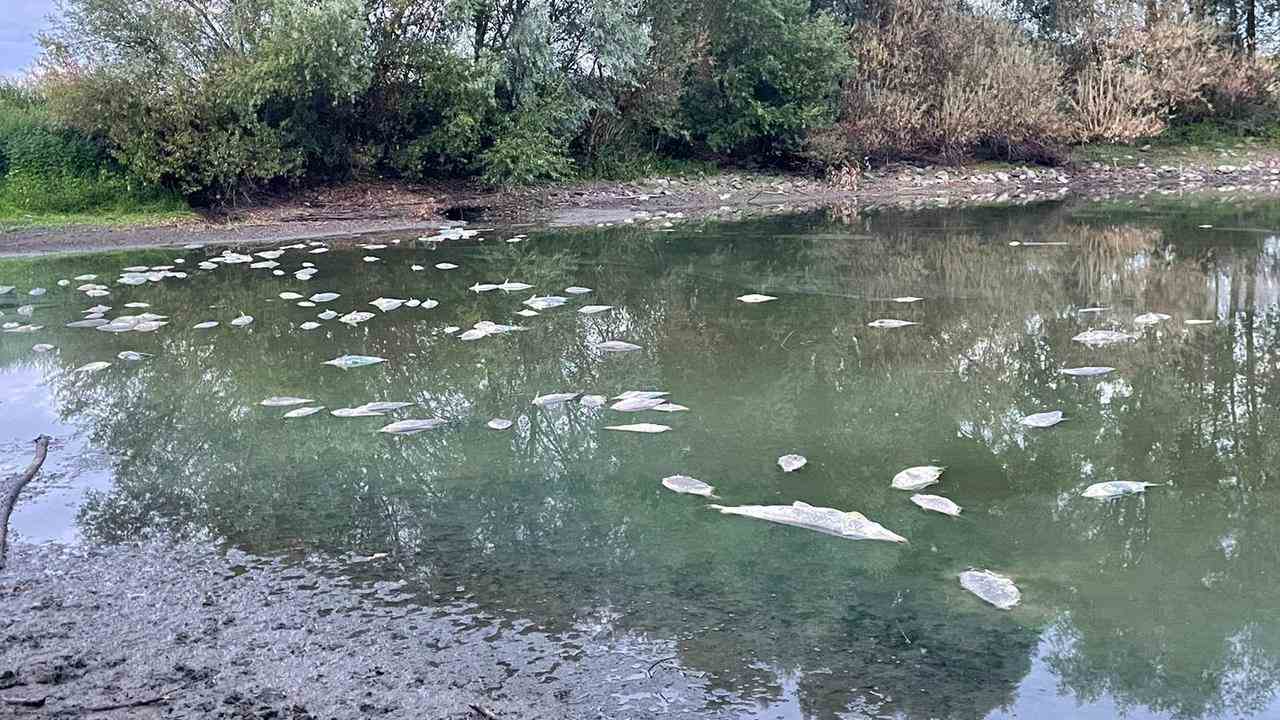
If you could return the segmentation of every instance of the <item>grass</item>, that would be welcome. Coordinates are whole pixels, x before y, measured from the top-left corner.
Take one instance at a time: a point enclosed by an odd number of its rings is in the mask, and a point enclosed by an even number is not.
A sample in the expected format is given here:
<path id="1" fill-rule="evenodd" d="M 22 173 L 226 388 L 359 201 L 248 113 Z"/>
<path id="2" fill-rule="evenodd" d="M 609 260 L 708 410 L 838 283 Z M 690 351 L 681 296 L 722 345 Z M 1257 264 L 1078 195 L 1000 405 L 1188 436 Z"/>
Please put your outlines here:
<path id="1" fill-rule="evenodd" d="M 110 226 L 172 223 L 196 218 L 189 206 L 177 195 L 161 191 L 137 191 L 116 175 L 103 174 L 93 178 L 37 176 L 27 176 L 16 182 L 12 176 L 0 178 L 0 231 L 41 227 Z"/>
<path id="2" fill-rule="evenodd" d="M 98 210 L 78 212 L 11 213 L 0 207 L 0 232 L 40 228 L 54 229 L 81 226 L 96 226 L 107 227 L 174 224 L 197 219 L 197 215 L 189 209 L 145 208 Z"/>

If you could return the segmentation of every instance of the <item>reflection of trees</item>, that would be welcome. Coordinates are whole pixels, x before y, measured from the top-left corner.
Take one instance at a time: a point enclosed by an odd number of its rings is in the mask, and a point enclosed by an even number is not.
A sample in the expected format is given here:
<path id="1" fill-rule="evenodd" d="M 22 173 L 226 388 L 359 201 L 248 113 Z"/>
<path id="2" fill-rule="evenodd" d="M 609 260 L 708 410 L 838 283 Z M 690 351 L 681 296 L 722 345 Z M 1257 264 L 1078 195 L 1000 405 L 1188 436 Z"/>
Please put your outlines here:
<path id="1" fill-rule="evenodd" d="M 112 542 L 159 531 L 217 536 L 256 551 L 393 552 L 401 568 L 438 593 L 464 589 L 489 605 L 568 625 L 584 607 L 613 607 L 623 625 L 678 638 L 684 664 L 708 671 L 717 685 L 767 697 L 778 691 L 768 667 L 798 673 L 802 703 L 814 715 L 827 716 L 874 685 L 906 716 L 978 717 L 1009 702 L 1045 620 L 1056 628 L 1051 663 L 1066 687 L 1086 699 L 1102 693 L 1186 717 L 1254 710 L 1273 695 L 1280 647 L 1267 577 L 1277 570 L 1268 506 L 1274 501 L 1280 358 L 1277 255 L 1245 234 L 1210 243 L 1186 220 L 1125 224 L 1051 208 L 873 216 L 853 231 L 815 217 L 769 221 L 687 236 L 582 233 L 556 242 L 443 250 L 548 293 L 573 283 L 597 287 L 596 300 L 620 309 L 590 318 L 556 310 L 524 322 L 530 330 L 466 345 L 432 332 L 441 325 L 510 320 L 520 298 L 465 293 L 476 277 L 411 274 L 393 251 L 379 270 L 337 252 L 323 258 L 316 290 L 341 271 L 339 311 L 376 296 L 436 296 L 443 304 L 434 311 L 399 310 L 359 328 L 293 329 L 309 313 L 262 300 L 297 285 L 234 269 L 147 291 L 148 302 L 177 318 L 173 327 L 146 338 L 60 330 L 61 354 L 37 360 L 68 369 L 126 346 L 159 356 L 134 368 L 53 379 L 62 413 L 80 419 L 116 458 L 116 487 L 91 501 L 81 519 L 89 536 Z M 804 500 L 863 511 L 913 540 L 908 549 L 868 546 L 708 515 L 697 502 L 660 493 L 656 479 L 685 471 L 715 483 L 730 502 Z M 602 434 L 604 410 L 531 408 L 536 393 L 573 389 L 604 393 L 651 386 L 666 389 L 694 411 L 666 419 L 677 431 L 655 439 Z M 331 406 L 400 398 L 455 421 L 447 430 L 408 438 L 374 436 L 380 420 L 282 420 L 252 403 L 275 394 L 300 394 Z M 947 524 L 910 509 L 886 482 L 903 465 L 934 460 L 950 465 L 944 491 L 970 510 L 964 521 Z M 1029 606 L 1011 615 L 989 612 L 954 587 L 953 574 L 969 564 L 998 566 L 1020 578 Z M 1176 321 L 1147 331 L 1136 345 L 1091 351 L 1071 342 L 1072 335 L 1150 310 L 1223 322 L 1187 331 Z M 1174 483 L 1133 502 L 1098 504 L 1074 500 L 1084 483 L 1108 479 L 1149 479 Z M 187 329 L 212 304 L 257 315 L 252 331 L 202 334 Z M 1050 433 L 1029 434 L 1017 422 L 1022 413 L 1060 406 L 1071 419 Z M 346 351 L 391 357 L 385 366 L 342 373 L 320 363 Z M 800 451 L 821 463 L 785 482 L 769 471 L 774 456 Z M 1122 368 L 1118 377 L 1097 382 L 1066 380 L 1058 367 L 1103 362 Z M 641 353 L 600 357 L 588 344 L 609 337 L 638 342 Z M 879 316 L 919 320 L 923 326 L 895 332 L 869 332 L 866 322 Z M 731 301 L 744 290 L 783 295 L 782 302 L 750 307 Z M 520 421 L 509 434 L 487 431 L 482 423 L 497 414 Z M 1081 319 L 1075 307 L 1112 305 L 1111 315 Z M 0 345 L 3 363 L 31 361 L 23 351 Z M 918 306 L 885 302 L 904 293 L 930 298 Z M 1010 240 L 1071 244 L 1010 248 Z M 70 261 L 47 272 L 73 274 Z"/>

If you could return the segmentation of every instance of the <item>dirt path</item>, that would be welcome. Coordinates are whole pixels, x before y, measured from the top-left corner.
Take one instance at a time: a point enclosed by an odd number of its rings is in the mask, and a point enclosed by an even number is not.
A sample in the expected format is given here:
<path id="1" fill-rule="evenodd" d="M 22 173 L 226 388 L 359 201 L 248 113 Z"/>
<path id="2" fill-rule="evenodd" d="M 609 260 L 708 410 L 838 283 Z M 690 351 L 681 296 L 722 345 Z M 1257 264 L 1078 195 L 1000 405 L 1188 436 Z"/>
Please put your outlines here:
<path id="1" fill-rule="evenodd" d="M 284 201 L 182 224 L 143 227 L 28 229 L 0 233 L 0 256 L 200 243 L 213 244 L 247 244 L 349 236 L 384 231 L 428 231 L 458 219 L 503 223 L 509 226 L 589 226 L 629 222 L 658 223 L 710 218 L 739 219 L 755 215 L 836 206 L 848 213 L 879 207 L 913 208 L 926 206 L 1023 203 L 1069 198 L 1102 199 L 1160 194 L 1214 193 L 1218 197 L 1280 195 L 1280 150 L 1189 157 L 1126 155 L 1109 163 L 1081 163 L 1071 169 L 985 165 L 972 168 L 896 165 L 864 174 L 852 185 L 840 187 L 809 177 L 731 173 L 702 178 L 660 178 L 629 183 L 601 182 L 503 192 L 485 192 L 463 187 L 422 187 L 387 183 L 350 185 L 300 193 Z"/>

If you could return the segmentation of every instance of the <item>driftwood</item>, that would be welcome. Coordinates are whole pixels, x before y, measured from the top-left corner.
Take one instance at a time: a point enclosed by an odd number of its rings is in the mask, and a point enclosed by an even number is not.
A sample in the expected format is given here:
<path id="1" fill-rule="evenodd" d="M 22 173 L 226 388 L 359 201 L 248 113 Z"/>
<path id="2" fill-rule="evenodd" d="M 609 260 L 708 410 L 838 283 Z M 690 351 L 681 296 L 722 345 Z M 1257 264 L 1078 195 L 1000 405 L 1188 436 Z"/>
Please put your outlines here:
<path id="1" fill-rule="evenodd" d="M 36 452 L 35 457 L 23 473 L 7 481 L 0 485 L 0 570 L 4 569 L 7 556 L 7 539 L 9 519 L 20 492 L 38 473 L 46 458 L 50 440 L 48 436 L 42 435 L 35 440 Z"/>

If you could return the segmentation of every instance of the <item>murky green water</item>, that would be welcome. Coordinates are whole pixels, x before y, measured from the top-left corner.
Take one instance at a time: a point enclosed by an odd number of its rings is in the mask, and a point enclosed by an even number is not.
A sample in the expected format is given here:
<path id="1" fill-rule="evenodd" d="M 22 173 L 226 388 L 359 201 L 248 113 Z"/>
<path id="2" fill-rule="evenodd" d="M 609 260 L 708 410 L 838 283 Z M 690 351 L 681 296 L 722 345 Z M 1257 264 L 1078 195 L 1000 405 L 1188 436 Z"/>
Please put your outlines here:
<path id="1" fill-rule="evenodd" d="M 214 250 L 137 252 L 0 261 L 0 285 L 49 287 L 28 321 L 6 300 L 4 319 L 45 325 L 41 332 L 0 334 L 0 461 L 7 470 L 26 463 L 30 437 L 45 431 L 59 438 L 47 471 L 13 518 L 24 539 L 107 543 L 159 535 L 212 537 L 257 554 L 389 555 L 352 566 L 362 573 L 407 580 L 424 603 L 467 596 L 481 607 L 530 618 L 549 629 L 591 619 L 605 629 L 676 641 L 683 669 L 707 674 L 708 706 L 764 717 L 853 717 L 866 710 L 898 718 L 1131 718 L 1280 717 L 1280 522 L 1280 208 L 1153 210 L 1051 206 L 840 218 L 807 216 L 729 225 L 550 233 L 512 244 L 501 229 L 472 240 L 370 251 L 337 242 L 329 254 L 285 251 L 281 271 L 314 261 L 319 273 L 307 283 L 243 265 L 196 269 Z M 713 483 L 727 505 L 808 503 L 862 512 L 910 540 L 908 546 L 860 542 L 710 512 L 702 499 L 665 492 L 659 479 L 679 472 Z M 629 389 L 664 389 L 689 412 L 625 414 L 577 405 L 537 408 L 533 396 L 570 390 L 613 396 Z M 959 519 L 925 513 L 888 485 L 896 471 L 923 463 L 948 467 L 936 491 L 965 507 Z M 256 404 L 277 395 L 295 395 L 334 408 L 401 399 L 419 405 L 381 418 L 300 417 Z M 171 318 L 158 332 L 112 334 L 63 326 L 98 301 L 119 313 L 155 312 Z M 1002 613 L 963 591 L 955 576 L 973 565 L 1014 577 L 1024 604 Z M 530 293 L 468 292 L 474 282 L 530 282 L 541 295 L 579 284 L 595 291 L 533 318 L 514 316 Z M 1083 488 L 1106 479 L 1169 483 L 1112 503 L 1080 498 Z M 123 266 L 173 264 L 191 276 L 135 287 L 113 284 Z M 1138 342 L 1092 350 L 1070 339 L 1088 328 L 1118 328 L 1140 335 Z M 442 329 L 488 320 L 528 329 L 465 343 Z M 330 321 L 309 333 L 298 326 L 327 307 L 376 313 L 357 328 Z M 375 432 L 394 419 L 446 417 L 448 426 L 407 438 Z M 95 300 L 55 282 L 93 272 L 112 294 Z M 311 310 L 276 298 L 280 292 L 341 292 L 341 299 Z M 378 297 L 436 299 L 440 306 L 381 312 L 365 304 Z M 1022 415 L 1059 408 L 1070 419 L 1049 431 L 1022 427 Z M 387 363 L 344 371 L 322 363 L 343 353 L 383 356 Z M 632 435 L 602 430 L 626 422 L 667 423 L 665 435 Z M 1118 368 L 1101 379 L 1068 379 L 1058 370 L 1085 364 Z M 642 345 L 640 352 L 607 354 L 590 347 L 609 338 Z M 778 455 L 803 453 L 810 465 L 791 475 L 777 469 Z M 894 331 L 866 327 L 880 317 L 920 322 Z M 1154 310 L 1173 317 L 1143 330 L 1131 319 Z M 759 306 L 733 299 L 751 291 L 779 297 Z M 114 365 L 96 374 L 67 372 L 99 359 Z M 155 355 L 137 364 L 115 359 L 123 349 Z M 226 326 L 241 311 L 257 318 L 247 329 Z M 508 432 L 484 427 L 495 416 L 516 421 Z M 590 317 L 575 311 L 586 303 L 616 308 Z M 926 298 L 912 305 L 887 301 L 904 294 Z M 223 322 L 216 330 L 190 329 L 204 319 Z"/>

